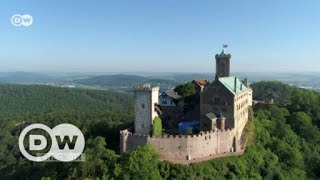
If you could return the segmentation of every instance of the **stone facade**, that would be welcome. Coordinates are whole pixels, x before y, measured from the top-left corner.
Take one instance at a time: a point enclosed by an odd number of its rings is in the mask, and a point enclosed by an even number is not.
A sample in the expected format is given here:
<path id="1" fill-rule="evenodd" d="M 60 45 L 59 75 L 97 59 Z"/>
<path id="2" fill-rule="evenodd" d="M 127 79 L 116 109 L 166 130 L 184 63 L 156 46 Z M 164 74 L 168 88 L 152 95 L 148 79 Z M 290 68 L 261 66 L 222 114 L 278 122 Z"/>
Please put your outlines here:
<path id="1" fill-rule="evenodd" d="M 234 122 L 234 98 L 233 94 L 224 87 L 221 82 L 217 81 L 213 81 L 215 82 L 210 83 L 206 89 L 201 93 L 200 98 L 200 110 L 201 118 L 202 119 L 203 119 L 205 114 L 213 112 L 213 113 L 217 114 L 222 113 L 225 117 L 226 118 L 225 123 L 225 128 L 230 129 L 235 127 Z M 203 120 L 201 120 L 200 125 L 200 129 L 207 130 L 211 130 L 206 128 Z"/>
<path id="2" fill-rule="evenodd" d="M 224 54 L 223 50 L 220 55 L 216 54 L 217 70 L 215 80 L 206 87 L 200 95 L 200 129 L 204 131 L 208 131 L 216 129 L 224 130 L 225 129 L 232 129 L 234 132 L 233 136 L 236 142 L 240 142 L 242 133 L 245 126 L 249 118 L 249 110 L 252 105 L 252 90 L 248 83 L 246 79 L 242 81 L 236 77 L 229 76 L 230 72 L 229 73 L 230 67 L 229 69 L 231 55 Z M 218 115 L 224 117 L 219 120 L 219 117 L 215 118 L 208 118 L 208 115 L 213 116 L 212 114 Z"/>
<path id="3" fill-rule="evenodd" d="M 135 114 L 134 129 L 135 133 L 139 134 L 143 134 L 147 135 L 151 133 L 153 119 L 158 115 L 155 109 L 155 104 L 159 103 L 158 102 L 159 91 L 159 87 L 154 87 L 150 85 L 145 85 L 141 86 L 135 87 L 135 92 L 134 90 L 135 98 Z"/>

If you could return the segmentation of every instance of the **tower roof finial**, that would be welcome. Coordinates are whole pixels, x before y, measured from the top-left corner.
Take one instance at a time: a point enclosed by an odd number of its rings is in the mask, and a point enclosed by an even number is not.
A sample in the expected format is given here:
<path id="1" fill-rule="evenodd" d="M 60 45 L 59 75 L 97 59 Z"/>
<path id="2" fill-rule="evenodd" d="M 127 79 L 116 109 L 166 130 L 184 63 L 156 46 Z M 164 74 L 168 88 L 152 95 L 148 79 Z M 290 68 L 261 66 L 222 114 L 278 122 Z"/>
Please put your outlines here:
<path id="1" fill-rule="evenodd" d="M 228 48 L 228 45 L 227 44 L 223 44 L 223 48 L 221 54 L 225 54 L 224 51 L 224 49 Z"/>

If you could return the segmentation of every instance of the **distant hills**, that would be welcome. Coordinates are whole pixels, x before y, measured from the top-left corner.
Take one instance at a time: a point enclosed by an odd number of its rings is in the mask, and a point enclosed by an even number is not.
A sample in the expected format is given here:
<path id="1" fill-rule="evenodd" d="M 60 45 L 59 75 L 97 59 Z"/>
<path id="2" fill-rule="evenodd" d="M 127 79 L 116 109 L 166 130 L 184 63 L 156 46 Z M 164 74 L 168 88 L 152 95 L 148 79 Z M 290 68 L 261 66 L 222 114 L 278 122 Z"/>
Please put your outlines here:
<path id="1" fill-rule="evenodd" d="M 89 77 L 84 79 L 76 80 L 74 82 L 87 85 L 93 85 L 112 86 L 130 86 L 135 85 L 141 83 L 147 82 L 149 79 L 145 77 L 134 75 L 125 75 L 119 74 L 121 75 L 104 75 Z"/>
<path id="2" fill-rule="evenodd" d="M 33 84 L 46 83 L 51 82 L 56 80 L 57 79 L 46 74 L 35 73 L 27 72 L 2 72 L 4 73 L 0 73 L 0 83 L 4 83 L 21 84 Z"/>
<path id="3" fill-rule="evenodd" d="M 133 86 L 139 85 L 147 83 L 156 84 L 160 85 L 161 90 L 173 88 L 177 85 L 186 83 L 195 79 L 205 79 L 212 81 L 215 77 L 214 73 L 150 73 L 146 74 L 142 73 L 110 74 L 107 75 L 102 73 L 89 73 L 81 72 L 77 73 L 67 72 L 64 73 L 60 72 L 44 72 L 40 73 L 30 72 L 0 72 L 0 84 L 43 84 L 61 87 L 68 87 L 69 85 L 73 87 L 106 90 L 106 89 L 124 92 L 130 92 Z M 301 72 L 283 73 L 261 72 L 240 72 L 232 74 L 241 78 L 247 78 L 250 83 L 258 82 L 263 80 L 270 81 L 274 80 L 304 88 L 320 91 L 320 73 L 305 73 Z"/>
<path id="4" fill-rule="evenodd" d="M 72 81 L 77 84 L 90 85 L 90 86 L 97 85 L 105 87 L 116 88 L 131 88 L 138 85 L 145 84 L 147 83 L 160 85 L 161 88 L 172 88 L 176 86 L 179 82 L 175 80 L 149 77 L 145 77 L 136 75 L 128 75 L 121 74 L 117 75 L 103 75 L 90 77 L 82 79 L 74 80 Z"/>

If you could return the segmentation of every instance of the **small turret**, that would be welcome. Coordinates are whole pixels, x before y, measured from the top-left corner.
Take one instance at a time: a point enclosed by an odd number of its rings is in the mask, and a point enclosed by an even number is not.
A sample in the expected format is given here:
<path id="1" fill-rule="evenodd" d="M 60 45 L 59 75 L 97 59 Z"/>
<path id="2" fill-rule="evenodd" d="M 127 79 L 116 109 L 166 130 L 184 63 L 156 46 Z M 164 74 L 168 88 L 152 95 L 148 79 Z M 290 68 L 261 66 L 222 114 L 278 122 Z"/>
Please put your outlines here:
<path id="1" fill-rule="evenodd" d="M 219 113 L 217 120 L 217 128 L 221 130 L 224 130 L 225 128 L 225 118 L 222 113 Z"/>

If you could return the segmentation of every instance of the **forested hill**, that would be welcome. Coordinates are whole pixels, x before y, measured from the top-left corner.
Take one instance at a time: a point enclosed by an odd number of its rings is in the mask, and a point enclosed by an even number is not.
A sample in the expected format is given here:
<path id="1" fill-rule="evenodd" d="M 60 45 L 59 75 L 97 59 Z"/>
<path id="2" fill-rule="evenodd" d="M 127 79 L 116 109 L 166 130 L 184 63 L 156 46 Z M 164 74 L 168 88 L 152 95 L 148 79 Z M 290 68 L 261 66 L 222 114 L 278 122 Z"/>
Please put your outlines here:
<path id="1" fill-rule="evenodd" d="M 0 118 L 5 118 L 17 115 L 22 115 L 30 113 L 34 113 L 58 110 L 78 109 L 95 109 L 114 110 L 121 109 L 132 110 L 133 106 L 133 96 L 126 94 L 109 91 L 85 90 L 66 88 L 53 87 L 38 85 L 14 85 L 6 84 L 4 85 L 0 85 Z"/>
<path id="2" fill-rule="evenodd" d="M 320 101 L 319 92 L 312 90 L 304 89 L 293 86 L 277 81 L 261 81 L 251 85 L 253 90 L 253 100 L 267 100 L 274 99 L 275 103 L 280 104 L 287 104 L 289 108 L 293 111 L 297 111 L 301 110 L 311 112 L 314 116 L 318 111 L 320 114 Z"/>
<path id="3" fill-rule="evenodd" d="M 162 78 L 145 77 L 141 76 L 133 75 L 124 75 L 120 74 L 118 75 L 107 75 L 95 76 L 83 79 L 75 80 L 74 82 L 87 85 L 93 85 L 112 86 L 134 86 L 146 83 L 162 83 L 171 84 L 173 85 L 177 83 L 176 81 Z"/>
<path id="4" fill-rule="evenodd" d="M 271 98 L 275 100 L 276 103 L 290 103 L 290 99 L 292 95 L 293 92 L 299 88 L 297 88 L 284 83 L 277 81 L 260 81 L 262 82 L 253 83 L 251 86 L 253 90 L 253 99 L 256 100 L 270 100 Z"/>
<path id="5" fill-rule="evenodd" d="M 151 147 L 147 146 L 140 147 L 133 151 L 117 157 L 116 152 L 119 148 L 119 130 L 132 125 L 134 117 L 132 96 L 111 92 L 58 88 L 42 86 L 18 86 L 8 85 L 0 86 L 1 91 L 0 110 L 2 114 L 8 114 L 7 120 L 0 124 L 0 179 L 60 179 L 207 179 L 319 179 L 320 175 L 320 94 L 313 91 L 301 89 L 276 82 L 261 82 L 253 84 L 255 99 L 263 100 L 274 98 L 276 102 L 287 102 L 286 106 L 279 107 L 275 105 L 266 106 L 254 113 L 254 120 L 248 123 L 245 130 L 248 141 L 245 153 L 238 157 L 226 157 L 187 166 L 160 161 L 157 151 Z M 71 123 L 80 128 L 86 139 L 85 152 L 86 162 L 66 163 L 33 163 L 22 156 L 18 147 L 18 138 L 22 129 L 30 123 L 42 123 L 52 128 L 59 123 Z M 15 113 L 20 115 L 15 117 Z"/>

